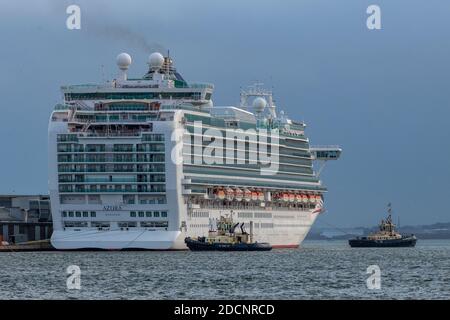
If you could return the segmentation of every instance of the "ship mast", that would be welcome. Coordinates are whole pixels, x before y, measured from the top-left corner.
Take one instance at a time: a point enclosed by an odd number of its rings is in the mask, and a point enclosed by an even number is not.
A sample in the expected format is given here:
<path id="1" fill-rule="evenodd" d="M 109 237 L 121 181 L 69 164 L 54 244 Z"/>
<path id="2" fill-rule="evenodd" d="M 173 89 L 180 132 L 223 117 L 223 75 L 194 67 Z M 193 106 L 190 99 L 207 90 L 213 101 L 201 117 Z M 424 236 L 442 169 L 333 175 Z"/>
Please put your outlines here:
<path id="1" fill-rule="evenodd" d="M 394 232 L 394 228 L 395 226 L 392 221 L 392 206 L 390 202 L 389 202 L 387 206 L 388 210 L 388 216 L 386 221 L 386 225 L 388 230 L 391 234 Z"/>

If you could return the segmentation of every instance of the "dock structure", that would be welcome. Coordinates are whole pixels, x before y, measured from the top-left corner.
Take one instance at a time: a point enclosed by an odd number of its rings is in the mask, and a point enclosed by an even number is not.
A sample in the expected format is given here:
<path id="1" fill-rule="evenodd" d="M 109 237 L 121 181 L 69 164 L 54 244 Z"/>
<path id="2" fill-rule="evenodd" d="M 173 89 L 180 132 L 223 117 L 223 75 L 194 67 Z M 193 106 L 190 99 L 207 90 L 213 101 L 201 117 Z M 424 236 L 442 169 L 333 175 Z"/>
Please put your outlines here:
<path id="1" fill-rule="evenodd" d="M 0 252 L 27 252 L 44 251 L 52 251 L 56 249 L 51 245 L 49 238 L 45 240 L 33 241 L 16 244 L 0 245 Z"/>
<path id="2" fill-rule="evenodd" d="M 44 195 L 0 195 L 0 248 L 10 245 L 17 245 L 23 243 L 28 243 L 33 242 L 33 246 L 38 247 L 43 246 L 38 241 L 47 240 L 51 237 L 52 229 L 52 224 L 50 208 L 50 201 L 48 196 Z"/>

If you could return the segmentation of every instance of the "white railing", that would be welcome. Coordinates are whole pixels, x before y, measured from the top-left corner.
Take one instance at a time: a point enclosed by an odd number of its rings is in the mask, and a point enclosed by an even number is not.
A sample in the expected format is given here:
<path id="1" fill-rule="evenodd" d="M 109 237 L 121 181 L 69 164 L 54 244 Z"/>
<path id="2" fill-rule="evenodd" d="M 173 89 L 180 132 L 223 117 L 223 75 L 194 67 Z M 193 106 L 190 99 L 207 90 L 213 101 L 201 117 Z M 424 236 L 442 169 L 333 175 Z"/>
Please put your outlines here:
<path id="1" fill-rule="evenodd" d="M 312 151 L 320 151 L 335 150 L 342 151 L 341 147 L 337 145 L 320 145 L 318 146 L 311 146 L 310 149 Z"/>

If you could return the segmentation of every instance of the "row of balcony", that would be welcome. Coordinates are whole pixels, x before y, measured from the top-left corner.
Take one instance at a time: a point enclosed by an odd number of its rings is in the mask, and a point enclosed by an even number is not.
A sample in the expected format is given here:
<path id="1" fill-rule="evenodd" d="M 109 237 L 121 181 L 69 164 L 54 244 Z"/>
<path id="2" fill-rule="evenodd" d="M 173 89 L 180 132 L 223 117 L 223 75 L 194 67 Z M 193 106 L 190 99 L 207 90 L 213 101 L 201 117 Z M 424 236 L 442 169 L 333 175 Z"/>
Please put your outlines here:
<path id="1" fill-rule="evenodd" d="M 77 152 L 98 153 L 123 153 L 146 152 L 164 152 L 165 148 L 164 143 L 158 142 L 149 142 L 149 143 L 133 145 L 132 144 L 122 145 L 89 144 L 85 145 L 80 144 L 68 143 L 58 143 L 58 152 L 64 153 L 65 152 Z"/>
<path id="2" fill-rule="evenodd" d="M 158 153 L 156 154 L 164 153 L 165 149 L 164 144 L 157 144 L 147 148 L 133 148 L 129 150 L 115 150 L 95 149 L 85 149 L 81 146 L 82 147 L 71 148 L 64 145 L 59 145 L 57 152 L 60 153 L 107 153 L 105 154 L 122 153 L 131 154 L 135 153 L 139 154 L 140 153 Z"/>
<path id="3" fill-rule="evenodd" d="M 117 185 L 113 187 L 104 185 L 96 186 L 98 185 L 75 185 L 77 186 L 69 185 L 59 185 L 59 192 L 63 193 L 67 192 L 82 193 L 139 193 L 165 193 L 165 185 L 140 185 L 136 186 L 126 185 Z"/>
<path id="4" fill-rule="evenodd" d="M 140 163 L 161 163 L 161 164 L 165 163 L 165 159 L 58 159 L 59 164 L 60 163 L 131 163 L 135 162 Z"/>
<path id="5" fill-rule="evenodd" d="M 79 115 L 73 120 L 79 122 L 144 122 L 157 120 L 157 114 L 146 114 L 144 115 L 108 115 L 110 116 L 104 115 L 95 115 L 85 116 Z"/>
<path id="6" fill-rule="evenodd" d="M 58 142 L 79 142 L 78 137 L 112 137 L 110 136 L 119 137 L 137 137 L 141 136 L 142 141 L 151 142 L 160 142 L 165 141 L 164 134 L 149 134 L 145 132 L 150 132 L 150 129 L 146 129 L 140 128 L 142 129 L 134 130 L 108 131 L 109 132 L 103 131 L 99 131 L 79 132 L 72 134 L 58 134 L 57 139 Z"/>
<path id="7" fill-rule="evenodd" d="M 165 181 L 165 177 L 161 175 L 161 178 L 157 178 L 149 179 L 145 178 L 145 179 L 130 178 L 124 179 L 126 178 L 114 178 L 110 179 L 102 178 L 75 178 L 69 177 L 71 178 L 65 178 L 61 177 L 57 180 L 61 183 L 150 183 L 148 182 L 155 183 L 164 183 Z"/>

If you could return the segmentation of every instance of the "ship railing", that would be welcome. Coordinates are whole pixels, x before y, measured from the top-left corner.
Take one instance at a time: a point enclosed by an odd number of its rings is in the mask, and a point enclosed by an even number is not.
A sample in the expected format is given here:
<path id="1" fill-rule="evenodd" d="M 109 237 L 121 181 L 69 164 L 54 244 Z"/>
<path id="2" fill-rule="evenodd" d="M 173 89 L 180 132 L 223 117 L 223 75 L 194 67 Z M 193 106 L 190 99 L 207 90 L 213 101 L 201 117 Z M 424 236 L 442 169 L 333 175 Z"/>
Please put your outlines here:
<path id="1" fill-rule="evenodd" d="M 319 145 L 317 146 L 312 146 L 311 145 L 310 150 L 324 151 L 331 150 L 341 150 L 341 147 L 337 145 Z"/>
<path id="2" fill-rule="evenodd" d="M 66 102 L 67 105 L 71 107 L 75 107 L 76 109 L 85 110 L 91 110 L 92 108 L 93 107 L 88 107 L 90 106 L 83 101 L 81 100 L 74 100 Z"/>
<path id="3" fill-rule="evenodd" d="M 200 83 L 191 83 L 189 86 L 189 88 L 193 88 L 206 89 L 214 89 L 214 85 L 209 83 L 204 83 L 198 82 Z"/>
<path id="4" fill-rule="evenodd" d="M 332 160 L 338 160 L 342 152 L 342 149 L 338 146 L 313 146 L 315 147 L 310 147 L 310 149 L 311 155 L 313 160 L 319 160 L 323 161 Z"/>
<path id="5" fill-rule="evenodd" d="M 139 137 L 141 134 L 141 132 L 147 132 L 145 131 L 141 131 L 139 132 L 116 132 L 94 133 L 90 132 L 86 133 L 79 133 L 78 136 L 81 137 L 119 137 L 124 136 L 128 137 L 133 136 Z"/>
<path id="6" fill-rule="evenodd" d="M 145 118 L 139 119 L 134 118 L 122 119 L 96 119 L 86 119 L 78 118 L 74 118 L 70 120 L 70 122 L 87 123 L 115 123 L 120 122 L 118 123 L 135 122 L 146 122 L 150 120 L 156 120 L 154 119 L 143 119 Z"/>

